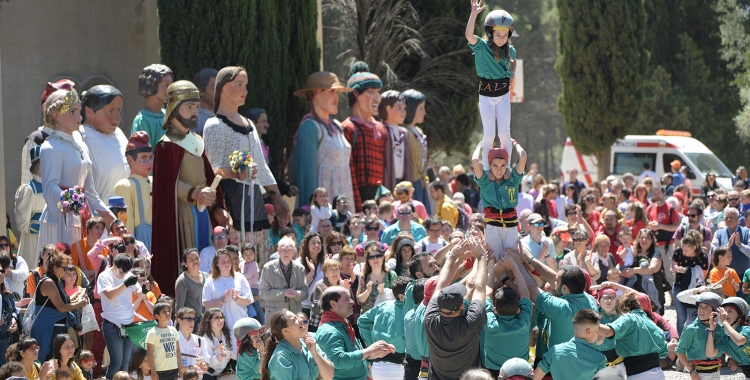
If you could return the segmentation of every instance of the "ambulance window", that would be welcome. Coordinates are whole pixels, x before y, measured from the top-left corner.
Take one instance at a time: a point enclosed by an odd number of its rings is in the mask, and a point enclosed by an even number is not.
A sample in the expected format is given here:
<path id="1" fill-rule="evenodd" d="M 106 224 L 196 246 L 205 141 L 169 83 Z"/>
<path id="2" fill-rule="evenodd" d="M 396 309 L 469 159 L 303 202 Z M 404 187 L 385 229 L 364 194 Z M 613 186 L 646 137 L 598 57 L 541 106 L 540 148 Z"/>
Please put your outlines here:
<path id="1" fill-rule="evenodd" d="M 664 153 L 662 157 L 663 167 L 664 173 L 672 173 L 671 163 L 676 160 L 680 162 L 681 166 L 685 166 L 685 161 L 679 156 L 674 154 L 668 153 Z"/>
<path id="2" fill-rule="evenodd" d="M 615 153 L 614 157 L 613 174 L 618 174 L 631 173 L 638 175 L 644 171 L 643 164 L 648 162 L 652 170 L 655 166 L 656 158 L 656 154 L 652 153 L 641 153 L 623 152 L 621 153 Z"/>

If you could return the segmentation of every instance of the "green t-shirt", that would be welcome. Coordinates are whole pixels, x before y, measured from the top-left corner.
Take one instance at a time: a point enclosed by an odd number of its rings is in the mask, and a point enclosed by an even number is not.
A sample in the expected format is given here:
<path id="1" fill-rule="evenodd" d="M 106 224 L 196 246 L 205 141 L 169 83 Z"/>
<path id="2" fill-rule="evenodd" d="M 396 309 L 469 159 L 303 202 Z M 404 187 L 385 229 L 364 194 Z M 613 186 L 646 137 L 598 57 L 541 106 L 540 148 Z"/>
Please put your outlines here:
<path id="1" fill-rule="evenodd" d="M 514 208 L 518 206 L 518 185 L 522 182 L 523 174 L 518 173 L 515 169 L 508 169 L 512 171 L 510 179 L 498 181 L 490 181 L 487 175 L 483 174 L 481 178 L 477 179 L 475 174 L 475 180 L 480 189 L 480 196 L 484 207 L 491 206 L 500 210 Z"/>
<path id="2" fill-rule="evenodd" d="M 626 314 L 622 315 L 615 321 L 606 325 L 614 330 L 614 336 L 606 339 L 614 339 L 616 342 L 615 346 L 617 354 L 624 358 L 639 356 L 655 353 L 659 354 L 659 358 L 666 358 L 668 354 L 668 349 L 663 330 L 650 320 L 644 311 L 640 310 L 634 310 Z"/>
<path id="3" fill-rule="evenodd" d="M 165 115 L 164 112 L 166 111 L 162 109 L 162 113 L 154 113 L 145 109 L 141 109 L 132 121 L 131 133 L 138 131 L 145 131 L 149 136 L 149 142 L 152 147 L 156 147 L 156 145 L 166 132 L 162 127 Z"/>
<path id="4" fill-rule="evenodd" d="M 581 338 L 572 338 L 570 341 L 553 346 L 543 357 L 538 366 L 546 373 L 551 373 L 554 380 L 568 380 L 591 379 L 598 371 L 606 366 L 606 357 L 600 352 L 595 349 L 593 344 Z"/>
<path id="5" fill-rule="evenodd" d="M 557 344 L 568 342 L 574 336 L 573 317 L 580 309 L 589 309 L 598 310 L 598 306 L 595 299 L 590 295 L 585 293 L 577 294 L 568 294 L 557 297 L 549 293 L 543 292 L 537 298 L 537 309 L 546 315 L 548 319 L 548 349 Z"/>
<path id="6" fill-rule="evenodd" d="M 601 352 L 609 351 L 615 348 L 616 344 L 615 339 L 604 339 L 603 343 L 595 345 L 595 348 Z M 607 324 L 612 322 L 616 320 L 620 316 L 616 313 L 612 314 L 606 314 L 603 308 L 599 307 L 598 311 L 601 315 L 600 324 Z"/>
<path id="7" fill-rule="evenodd" d="M 469 43 L 469 46 L 474 52 L 475 63 L 477 75 L 481 78 L 492 80 L 497 80 L 511 77 L 512 73 L 510 67 L 510 61 L 516 59 L 516 51 L 514 47 L 510 45 L 510 54 L 511 60 L 504 57 L 498 62 L 496 61 L 489 42 L 482 38 L 475 36 L 478 41 L 474 46 Z"/>
<path id="8" fill-rule="evenodd" d="M 707 357 L 705 353 L 705 349 L 707 338 L 709 337 L 708 326 L 696 318 L 691 324 L 685 327 L 680 337 L 678 345 L 674 352 L 687 355 L 688 360 L 705 360 L 714 359 L 720 356 L 721 350 L 717 356 L 711 357 Z M 725 334 L 723 327 L 717 324 L 714 336 L 714 345 L 719 346 L 720 337 Z"/>
<path id="9" fill-rule="evenodd" d="M 485 306 L 487 317 L 487 323 L 484 328 L 484 339 L 483 362 L 486 368 L 494 370 L 499 370 L 506 361 L 512 358 L 520 358 L 524 359 L 529 357 L 529 334 L 531 322 L 532 308 L 532 304 L 529 299 L 523 298 L 519 301 L 520 313 L 512 316 L 499 315 L 494 313 L 494 305 L 490 299 L 486 299 Z"/>
<path id="10" fill-rule="evenodd" d="M 741 328 L 738 332 L 748 340 L 745 345 L 739 346 L 732 340 L 726 332 L 726 329 L 720 336 L 719 344 L 715 346 L 720 352 L 725 352 L 740 365 L 750 365 L 750 326 L 741 326 Z"/>
<path id="11" fill-rule="evenodd" d="M 750 283 L 750 268 L 748 268 L 744 273 L 742 280 L 743 283 Z M 747 302 L 750 302 L 750 294 L 749 294 L 745 296 Z"/>

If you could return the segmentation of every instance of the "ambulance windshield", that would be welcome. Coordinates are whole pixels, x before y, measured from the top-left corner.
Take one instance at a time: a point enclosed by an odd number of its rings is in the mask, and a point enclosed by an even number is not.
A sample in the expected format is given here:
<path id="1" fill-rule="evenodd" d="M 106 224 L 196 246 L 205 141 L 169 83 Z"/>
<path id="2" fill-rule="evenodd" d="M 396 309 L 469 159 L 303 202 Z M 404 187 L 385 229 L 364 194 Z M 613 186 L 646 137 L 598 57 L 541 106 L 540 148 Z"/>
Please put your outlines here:
<path id="1" fill-rule="evenodd" d="M 717 177 L 733 178 L 733 175 L 729 169 L 712 153 L 684 153 L 695 165 L 701 173 L 705 176 L 708 171 L 713 171 Z"/>

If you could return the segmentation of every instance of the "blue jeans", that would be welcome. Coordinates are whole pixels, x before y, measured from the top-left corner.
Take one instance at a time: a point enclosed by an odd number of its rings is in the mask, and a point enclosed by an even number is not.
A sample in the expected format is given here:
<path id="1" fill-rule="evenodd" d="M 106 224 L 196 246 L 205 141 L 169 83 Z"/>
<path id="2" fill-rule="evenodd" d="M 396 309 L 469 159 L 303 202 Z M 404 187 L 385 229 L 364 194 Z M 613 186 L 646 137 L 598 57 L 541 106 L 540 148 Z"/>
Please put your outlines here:
<path id="1" fill-rule="evenodd" d="M 250 309 L 253 308 L 256 313 L 255 319 L 262 325 L 266 324 L 265 323 L 265 317 L 263 309 L 261 308 L 260 301 L 256 301 L 249 305 L 248 306 L 248 313 L 250 316 Z M 257 297 L 259 294 L 259 288 L 251 288 L 252 293 L 253 297 Z"/>
<path id="2" fill-rule="evenodd" d="M 120 328 L 116 325 L 108 321 L 104 320 L 102 324 L 102 332 L 110 358 L 110 362 L 106 374 L 106 379 L 111 380 L 118 371 L 127 371 L 130 361 L 133 348 L 133 343 L 128 337 L 121 338 L 120 333 Z"/>
<path id="3" fill-rule="evenodd" d="M 677 299 L 677 294 L 684 290 L 676 286 L 674 286 L 672 290 L 672 301 L 676 311 L 677 317 L 676 328 L 680 337 L 684 328 L 687 324 L 692 323 L 696 308 L 688 305 L 681 302 Z"/>

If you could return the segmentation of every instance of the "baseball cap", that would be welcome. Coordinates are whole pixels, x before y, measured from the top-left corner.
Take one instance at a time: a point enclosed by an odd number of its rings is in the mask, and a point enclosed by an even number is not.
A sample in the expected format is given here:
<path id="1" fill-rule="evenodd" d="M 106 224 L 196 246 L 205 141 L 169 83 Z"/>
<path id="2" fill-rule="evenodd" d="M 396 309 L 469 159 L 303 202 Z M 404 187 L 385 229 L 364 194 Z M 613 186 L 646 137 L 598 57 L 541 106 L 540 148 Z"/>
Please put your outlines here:
<path id="1" fill-rule="evenodd" d="M 438 295 L 437 304 L 439 309 L 451 310 L 452 311 L 458 310 L 463 303 L 463 300 L 467 293 L 467 289 L 462 283 L 456 283 L 442 289 Z"/>
<path id="2" fill-rule="evenodd" d="M 519 376 L 525 379 L 531 379 L 533 376 L 533 370 L 530 364 L 526 361 L 522 359 L 518 358 L 511 358 L 505 362 L 502 366 L 500 370 L 498 379 L 504 380 L 513 378 Z"/>
<path id="3" fill-rule="evenodd" d="M 424 286 L 424 298 L 423 303 L 426 307 L 428 305 L 431 299 L 434 294 L 434 290 L 436 289 L 436 286 L 438 278 L 437 276 L 429 278 Z"/>
<path id="4" fill-rule="evenodd" d="M 489 151 L 488 156 L 488 162 L 491 163 L 494 159 L 498 158 L 503 159 L 507 161 L 508 159 L 508 155 L 506 151 L 502 149 L 498 148 L 494 148 Z"/>
<path id="5" fill-rule="evenodd" d="M 529 223 L 545 222 L 542 216 L 540 214 L 536 213 L 533 213 L 529 215 L 528 219 L 527 219 Z"/>
<path id="6" fill-rule="evenodd" d="M 670 163 L 670 166 L 675 169 L 679 169 L 681 166 L 682 165 L 680 161 L 679 160 L 675 160 Z"/>

